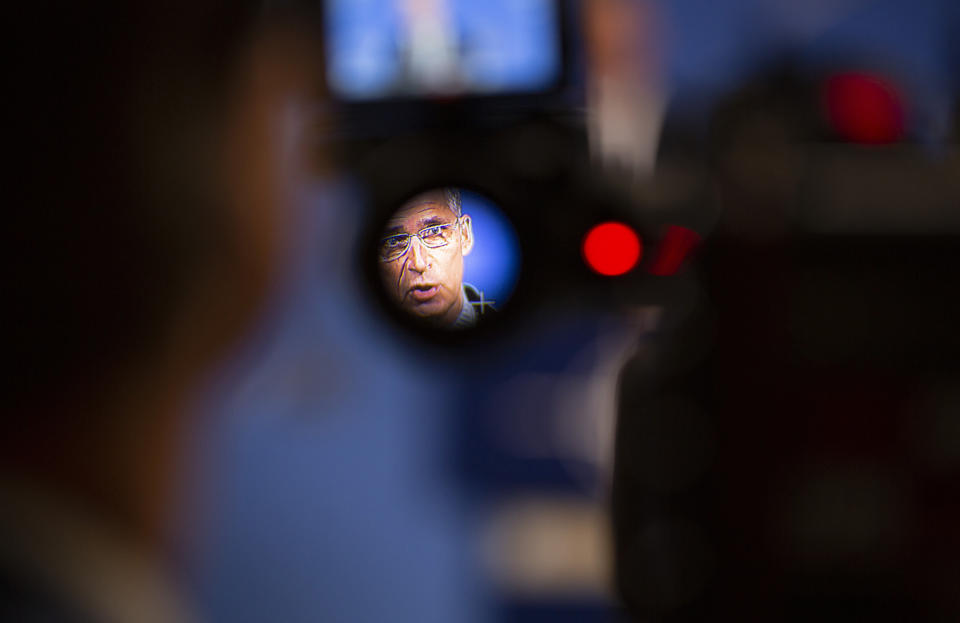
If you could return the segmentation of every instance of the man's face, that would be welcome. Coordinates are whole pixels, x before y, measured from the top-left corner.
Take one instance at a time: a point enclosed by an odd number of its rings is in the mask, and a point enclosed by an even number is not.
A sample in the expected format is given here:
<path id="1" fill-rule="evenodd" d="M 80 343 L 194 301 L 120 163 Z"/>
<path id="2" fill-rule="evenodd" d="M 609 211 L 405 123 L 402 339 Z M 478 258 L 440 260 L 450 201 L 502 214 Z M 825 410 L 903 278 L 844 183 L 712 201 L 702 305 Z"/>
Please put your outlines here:
<path id="1" fill-rule="evenodd" d="M 465 215 L 459 219 L 445 201 L 442 193 L 428 193 L 413 199 L 398 210 L 387 223 L 384 238 L 409 233 L 409 244 L 404 252 L 394 259 L 380 262 L 381 277 L 389 295 L 401 308 L 413 315 L 441 326 L 451 325 L 461 312 L 462 303 L 463 256 L 469 253 L 473 245 L 473 239 L 470 216 Z M 439 232 L 447 238 L 441 246 L 430 247 L 440 241 L 435 228 L 452 224 Z M 427 244 L 415 235 L 429 229 L 425 236 Z"/>

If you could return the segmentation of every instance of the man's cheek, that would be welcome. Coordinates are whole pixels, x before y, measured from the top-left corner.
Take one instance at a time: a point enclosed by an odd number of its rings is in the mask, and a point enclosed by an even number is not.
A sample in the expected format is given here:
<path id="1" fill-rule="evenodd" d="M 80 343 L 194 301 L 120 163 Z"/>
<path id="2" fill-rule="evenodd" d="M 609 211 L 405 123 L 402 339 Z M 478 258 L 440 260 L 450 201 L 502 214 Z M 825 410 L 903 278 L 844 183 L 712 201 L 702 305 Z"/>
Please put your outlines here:
<path id="1" fill-rule="evenodd" d="M 380 273 L 381 283 L 386 293 L 393 299 L 399 301 L 401 289 L 396 271 L 390 269 L 382 266 Z"/>

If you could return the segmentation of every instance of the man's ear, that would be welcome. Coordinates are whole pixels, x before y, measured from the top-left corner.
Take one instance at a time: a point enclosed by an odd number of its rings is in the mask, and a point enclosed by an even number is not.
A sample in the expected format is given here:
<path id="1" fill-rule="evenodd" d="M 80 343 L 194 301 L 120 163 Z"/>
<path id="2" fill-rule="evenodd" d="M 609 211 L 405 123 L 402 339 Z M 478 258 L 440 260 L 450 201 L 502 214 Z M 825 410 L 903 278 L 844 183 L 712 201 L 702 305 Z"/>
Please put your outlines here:
<path id="1" fill-rule="evenodd" d="M 472 221 L 470 215 L 463 215 L 461 218 L 461 245 L 462 255 L 467 256 L 471 251 L 474 244 L 474 238 L 472 228 Z"/>

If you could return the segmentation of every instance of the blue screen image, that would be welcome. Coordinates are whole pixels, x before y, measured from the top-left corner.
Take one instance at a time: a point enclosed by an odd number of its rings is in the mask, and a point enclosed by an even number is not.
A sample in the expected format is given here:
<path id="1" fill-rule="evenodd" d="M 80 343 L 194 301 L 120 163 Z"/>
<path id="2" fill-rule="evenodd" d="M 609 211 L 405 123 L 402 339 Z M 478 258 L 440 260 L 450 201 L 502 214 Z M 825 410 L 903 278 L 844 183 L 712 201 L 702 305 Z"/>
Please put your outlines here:
<path id="1" fill-rule="evenodd" d="M 499 309 L 504 307 L 513 291 L 519 276 L 521 255 L 518 237 L 512 225 L 504 213 L 493 203 L 481 195 L 467 191 L 462 191 L 462 205 L 463 213 L 471 217 L 475 243 L 471 252 L 464 257 L 464 281 L 482 291 L 485 299 L 493 301 L 495 307 Z"/>
<path id="2" fill-rule="evenodd" d="M 326 23 L 328 47 L 328 79 L 333 92 L 342 97 L 360 100 L 399 96 L 486 94 L 542 91 L 556 82 L 561 66 L 557 8 L 554 0 L 332 0 L 326 4 Z"/>

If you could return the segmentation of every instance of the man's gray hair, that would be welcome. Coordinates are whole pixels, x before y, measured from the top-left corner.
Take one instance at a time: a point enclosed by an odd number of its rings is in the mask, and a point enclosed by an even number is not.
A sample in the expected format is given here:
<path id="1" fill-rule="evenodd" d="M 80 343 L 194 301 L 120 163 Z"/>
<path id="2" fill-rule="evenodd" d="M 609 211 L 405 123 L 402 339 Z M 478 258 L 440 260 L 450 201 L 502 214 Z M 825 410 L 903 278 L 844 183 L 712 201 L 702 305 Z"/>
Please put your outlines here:
<path id="1" fill-rule="evenodd" d="M 462 216 L 462 196 L 459 188 L 451 187 L 445 187 L 443 190 L 443 196 L 448 206 L 456 215 L 458 217 Z"/>
<path id="2" fill-rule="evenodd" d="M 443 187 L 429 190 L 413 197 L 404 203 L 402 207 L 415 206 L 424 203 L 435 203 L 447 206 L 458 218 L 462 216 L 462 198 L 461 189 L 454 187 Z"/>

